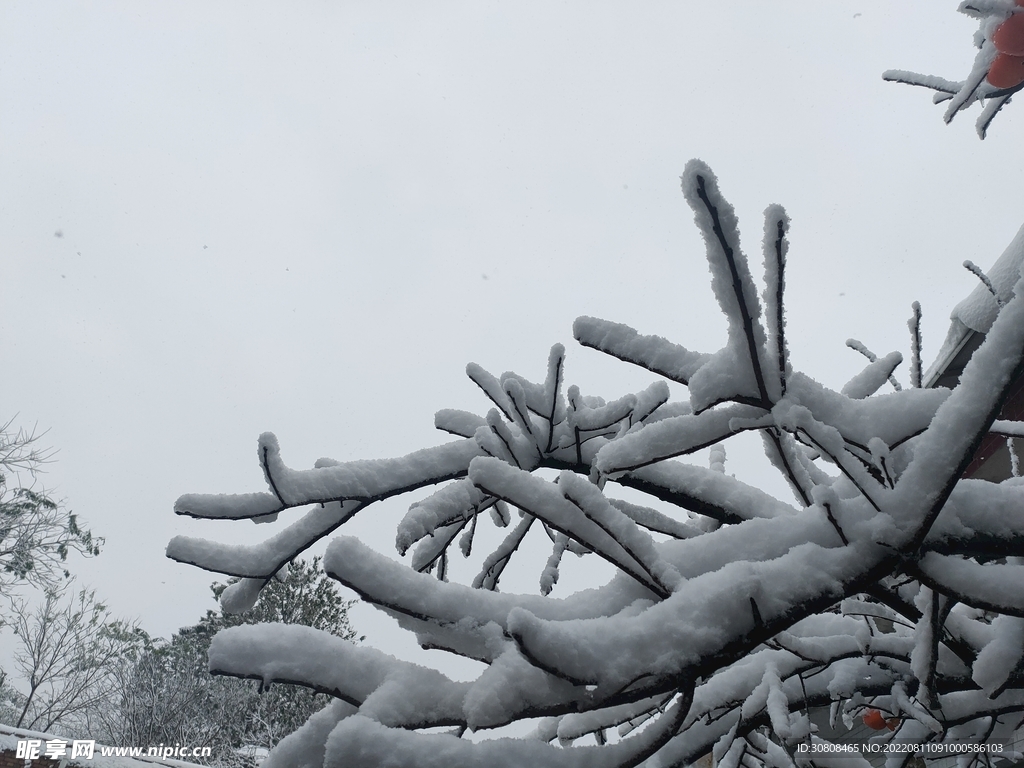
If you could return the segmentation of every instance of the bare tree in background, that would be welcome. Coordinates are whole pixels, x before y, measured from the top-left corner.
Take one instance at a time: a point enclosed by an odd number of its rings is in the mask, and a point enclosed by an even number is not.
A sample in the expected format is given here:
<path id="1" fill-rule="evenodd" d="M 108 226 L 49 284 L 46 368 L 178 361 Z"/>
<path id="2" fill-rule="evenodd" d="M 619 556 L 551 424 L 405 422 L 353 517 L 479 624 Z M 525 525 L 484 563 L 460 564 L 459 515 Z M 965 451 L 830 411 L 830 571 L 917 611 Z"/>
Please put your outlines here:
<path id="1" fill-rule="evenodd" d="M 88 732 L 90 718 L 97 712 L 107 707 L 114 692 L 117 670 L 135 659 L 146 637 L 136 626 L 112 618 L 107 608 L 97 600 L 94 592 L 85 589 L 75 592 L 64 589 L 47 591 L 42 602 L 33 609 L 19 599 L 15 600 L 11 624 L 17 639 L 13 665 L 25 682 L 24 692 L 17 698 L 20 708 L 15 726 L 48 732 L 58 729 L 71 735 Z"/>

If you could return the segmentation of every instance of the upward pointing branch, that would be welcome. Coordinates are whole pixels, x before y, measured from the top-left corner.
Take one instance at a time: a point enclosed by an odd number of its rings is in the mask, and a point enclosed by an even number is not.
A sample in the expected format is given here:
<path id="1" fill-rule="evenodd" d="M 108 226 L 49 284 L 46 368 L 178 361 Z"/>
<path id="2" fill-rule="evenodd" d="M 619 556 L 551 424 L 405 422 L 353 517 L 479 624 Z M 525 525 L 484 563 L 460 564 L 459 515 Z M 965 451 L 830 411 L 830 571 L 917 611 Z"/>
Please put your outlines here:
<path id="1" fill-rule="evenodd" d="M 766 404 L 770 402 L 761 367 L 754 332 L 754 318 L 747 304 L 743 289 L 743 282 L 738 267 L 736 253 L 728 241 L 721 225 L 718 209 L 710 200 L 707 192 L 705 175 L 697 174 L 697 193 L 713 222 L 713 230 L 731 273 L 733 291 L 741 314 L 744 332 L 752 368 L 762 402 Z"/>

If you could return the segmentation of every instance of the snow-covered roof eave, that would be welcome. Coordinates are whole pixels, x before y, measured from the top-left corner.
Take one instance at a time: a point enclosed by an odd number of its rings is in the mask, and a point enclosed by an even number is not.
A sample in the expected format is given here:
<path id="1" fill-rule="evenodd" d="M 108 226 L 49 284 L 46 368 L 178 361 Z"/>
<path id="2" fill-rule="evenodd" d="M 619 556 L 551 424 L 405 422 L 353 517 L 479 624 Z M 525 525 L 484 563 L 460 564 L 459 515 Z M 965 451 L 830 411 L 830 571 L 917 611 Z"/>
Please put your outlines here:
<path id="1" fill-rule="evenodd" d="M 923 376 L 923 387 L 930 388 L 941 386 L 950 386 L 949 373 L 957 380 L 969 356 L 978 346 L 983 335 L 968 327 L 954 316 L 946 337 L 934 361 Z"/>
<path id="2" fill-rule="evenodd" d="M 936 357 L 924 377 L 924 386 L 931 387 L 942 384 L 947 372 L 955 374 L 957 379 L 966 361 L 991 327 L 999 310 L 999 303 L 986 285 L 979 283 L 969 295 L 955 306 L 951 313 L 951 324 L 945 340 Z M 1012 290 L 1020 275 L 1020 270 L 1024 260 L 1024 226 L 1023 225 L 1012 241 L 987 273 L 994 290 L 1004 302 L 1012 296 Z"/>

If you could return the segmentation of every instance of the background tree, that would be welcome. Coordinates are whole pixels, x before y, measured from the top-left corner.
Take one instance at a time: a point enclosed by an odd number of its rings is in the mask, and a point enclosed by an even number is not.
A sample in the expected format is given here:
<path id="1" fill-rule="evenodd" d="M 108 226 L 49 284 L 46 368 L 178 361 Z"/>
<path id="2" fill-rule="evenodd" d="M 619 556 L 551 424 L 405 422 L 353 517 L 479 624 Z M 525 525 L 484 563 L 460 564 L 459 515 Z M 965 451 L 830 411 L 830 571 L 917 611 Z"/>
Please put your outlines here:
<path id="1" fill-rule="evenodd" d="M 269 622 L 310 627 L 350 642 L 356 638 L 347 616 L 348 602 L 341 599 L 337 585 L 324 575 L 318 557 L 309 562 L 295 561 L 264 590 L 257 605 L 240 616 L 211 611 L 196 625 L 181 630 L 168 641 L 151 642 L 120 677 L 118 701 L 103 718 L 103 736 L 112 743 L 128 745 L 174 743 L 212 747 L 214 765 L 242 765 L 251 764 L 256 754 L 271 748 L 326 704 L 329 697 L 306 688 L 284 685 L 269 686 L 210 675 L 207 656 L 211 639 L 224 628 L 246 624 Z M 220 597 L 227 585 L 213 584 L 213 593 Z"/>
<path id="2" fill-rule="evenodd" d="M 20 716 L 24 702 L 24 695 L 19 692 L 12 683 L 7 672 L 0 670 L 0 723 L 14 723 Z"/>
<path id="3" fill-rule="evenodd" d="M 17 637 L 13 668 L 19 672 L 22 680 L 15 682 L 6 671 L 0 671 L 0 720 L 23 727 L 68 732 L 79 726 L 110 692 L 110 671 L 131 652 L 138 639 L 135 627 L 113 619 L 104 605 L 88 590 L 71 593 L 67 557 L 72 552 L 95 557 L 104 541 L 79 525 L 77 517 L 37 486 L 38 474 L 52 455 L 38 447 L 39 436 L 6 423 L 0 426 L 0 593 L 9 603 L 0 613 L 0 624 L 6 623 Z M 41 592 L 41 602 L 33 606 L 14 591 L 24 587 Z"/>
<path id="4" fill-rule="evenodd" d="M 14 726 L 48 732 L 60 732 L 72 735 L 88 722 L 92 713 L 106 705 L 115 689 L 115 673 L 123 664 L 132 661 L 146 637 L 136 626 L 112 618 L 106 606 L 96 600 L 95 593 L 84 589 L 75 593 L 65 590 L 49 590 L 41 603 L 31 610 L 23 601 L 15 599 L 12 627 L 18 641 L 14 655 L 14 666 L 25 682 L 24 692 L 11 691 L 5 708 L 16 717 L 10 721 Z"/>
<path id="5" fill-rule="evenodd" d="M 269 492 L 233 496 L 185 495 L 175 511 L 200 518 L 268 520 L 284 509 L 316 506 L 255 547 L 176 537 L 167 548 L 172 558 L 243 578 L 220 595 L 225 611 L 244 611 L 291 559 L 374 502 L 436 483 L 443 487 L 411 508 L 398 526 L 396 546 L 412 555 L 409 569 L 344 536 L 331 541 L 324 562 L 327 573 L 416 633 L 419 644 L 482 661 L 486 669 L 468 683 L 304 627 L 264 625 L 225 628 L 210 645 L 211 668 L 222 674 L 302 683 L 336 698 L 273 752 L 265 765 L 683 766 L 711 752 L 720 766 L 794 766 L 799 747 L 832 737 L 811 725 L 809 712 L 824 706 L 849 723 L 875 710 L 893 723 L 887 737 L 910 744 L 1005 740 L 1024 713 L 1022 568 L 1012 557 L 1024 555 L 1024 485 L 960 479 L 1024 366 L 1024 289 L 1020 283 L 989 299 L 998 315 L 954 390 L 921 388 L 919 333 L 913 333 L 911 387 L 880 395 L 903 356 L 876 357 L 839 391 L 828 389 L 791 366 L 783 304 L 789 220 L 778 205 L 767 208 L 764 232 L 765 287 L 760 297 L 741 246 L 736 218 L 707 165 L 693 160 L 683 174 L 683 191 L 705 240 L 714 291 L 728 327 L 728 343 L 716 353 L 697 352 L 617 323 L 583 316 L 573 326 L 577 341 L 687 387 L 688 398 L 672 402 L 666 382 L 610 401 L 563 389 L 564 349 L 553 347 L 543 384 L 507 372 L 498 379 L 474 364 L 466 372 L 495 406 L 486 416 L 441 410 L 434 424 L 462 439 L 390 460 L 341 463 L 322 459 L 310 470 L 289 469 L 272 434 L 259 437 L 259 459 Z M 543 529 L 552 552 L 541 575 L 541 592 L 553 591 L 564 552 L 604 559 L 618 571 L 608 584 L 561 598 L 498 593 L 497 584 L 531 529 Z M 723 443 L 742 433 L 759 433 L 767 458 L 790 487 L 792 499 L 779 499 L 725 472 Z M 472 585 L 449 583 L 447 563 L 454 545 L 470 557 L 488 515 L 508 536 L 483 559 Z M 463 735 L 540 717 L 529 738 L 474 741 Z M 709 468 L 681 459 L 712 445 Z M 645 504 L 623 500 L 617 487 L 647 495 Z M 1006 258 L 1024 258 L 1019 238 Z"/>
<path id="6" fill-rule="evenodd" d="M 77 517 L 43 491 L 36 489 L 34 484 L 41 467 L 49 458 L 49 454 L 37 448 L 38 436 L 20 429 L 14 432 L 10 421 L 0 427 L 0 594 L 9 595 L 15 586 L 24 585 L 51 591 L 70 575 L 66 563 L 69 553 L 75 551 L 86 556 L 93 556 L 99 553 L 103 540 L 80 526 Z"/>

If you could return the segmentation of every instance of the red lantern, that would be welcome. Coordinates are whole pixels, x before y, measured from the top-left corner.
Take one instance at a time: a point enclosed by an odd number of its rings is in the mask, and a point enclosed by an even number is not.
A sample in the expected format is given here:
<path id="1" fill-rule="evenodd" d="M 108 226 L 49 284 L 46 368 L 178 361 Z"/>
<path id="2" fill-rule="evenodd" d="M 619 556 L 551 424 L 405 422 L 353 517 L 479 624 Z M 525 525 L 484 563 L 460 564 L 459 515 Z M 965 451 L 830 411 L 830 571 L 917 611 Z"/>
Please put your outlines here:
<path id="1" fill-rule="evenodd" d="M 987 77 L 989 83 L 995 87 L 1002 89 L 1014 87 L 1024 82 L 1024 56 L 1013 56 L 1001 53 L 996 56 L 989 70 Z"/>
<path id="2" fill-rule="evenodd" d="M 997 50 L 1001 53 L 1013 56 L 1024 56 L 1024 14 L 1015 14 L 1006 19 L 995 31 L 992 36 L 992 41 Z"/>

